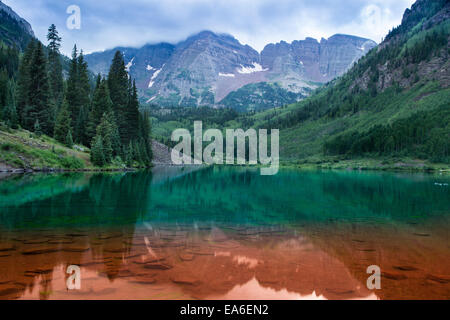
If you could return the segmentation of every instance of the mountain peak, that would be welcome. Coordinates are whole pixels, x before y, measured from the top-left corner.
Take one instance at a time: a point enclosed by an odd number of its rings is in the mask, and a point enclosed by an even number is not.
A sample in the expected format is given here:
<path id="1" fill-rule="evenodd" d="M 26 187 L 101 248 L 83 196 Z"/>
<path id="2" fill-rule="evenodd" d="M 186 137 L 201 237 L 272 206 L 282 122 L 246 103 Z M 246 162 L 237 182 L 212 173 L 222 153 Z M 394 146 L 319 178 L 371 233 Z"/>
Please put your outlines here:
<path id="1" fill-rule="evenodd" d="M 272 103 L 276 105 L 296 101 L 316 87 L 311 82 L 325 83 L 344 73 L 356 61 L 376 45 L 373 41 L 349 35 L 334 35 L 327 40 L 323 39 L 320 43 L 314 38 L 308 37 L 304 40 L 294 41 L 290 44 L 284 41 L 274 44 L 268 44 L 260 54 L 250 46 L 242 44 L 232 35 L 205 30 L 191 36 L 175 45 L 147 45 L 139 49 L 126 49 L 125 62 L 131 77 L 136 78 L 141 95 L 146 101 L 164 106 L 198 106 L 202 105 L 219 106 L 228 95 L 248 85 L 267 82 L 267 85 L 257 87 L 262 90 L 277 91 L 281 95 Z M 102 70 L 107 73 L 110 59 L 102 52 L 103 58 L 95 54 L 85 57 L 94 73 Z M 266 98 L 254 98 L 259 101 Z"/>

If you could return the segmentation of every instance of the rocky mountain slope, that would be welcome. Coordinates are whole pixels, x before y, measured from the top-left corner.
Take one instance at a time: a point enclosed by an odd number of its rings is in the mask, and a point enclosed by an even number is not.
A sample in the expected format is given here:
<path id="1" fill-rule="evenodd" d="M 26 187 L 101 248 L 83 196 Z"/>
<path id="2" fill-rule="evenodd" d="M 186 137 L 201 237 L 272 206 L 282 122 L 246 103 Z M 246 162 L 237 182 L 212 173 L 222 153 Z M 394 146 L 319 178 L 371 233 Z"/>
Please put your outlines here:
<path id="1" fill-rule="evenodd" d="M 30 24 L 25 20 L 16 14 L 11 8 L 0 1 L 0 41 L 4 42 L 7 45 L 15 45 L 21 49 L 24 49 L 29 40 L 34 37 L 34 33 L 32 29 Z"/>
<path id="2" fill-rule="evenodd" d="M 222 106 L 231 107 L 241 110 L 259 110 L 294 102 L 303 98 L 320 85 L 340 76 L 377 44 L 373 41 L 357 37 L 344 35 L 335 35 L 327 40 L 323 39 L 319 42 L 311 38 L 301 41 L 295 41 L 290 44 L 285 42 L 267 45 L 260 54 L 248 45 L 243 45 L 232 36 L 205 31 L 175 45 L 165 44 L 147 45 L 139 49 L 129 48 L 121 48 L 90 54 L 86 58 L 92 71 L 107 74 L 110 58 L 116 50 L 123 51 L 131 77 L 136 78 L 143 101 L 164 106 Z M 253 98 L 248 98 L 247 92 L 253 88 L 254 84 L 258 84 Z"/>
<path id="3" fill-rule="evenodd" d="M 276 128 L 280 129 L 280 152 L 282 158 L 331 165 L 343 161 L 362 159 L 359 165 L 365 167 L 369 159 L 372 167 L 382 167 L 387 165 L 415 167 L 424 160 L 436 163 L 450 163 L 450 17 L 450 2 L 446 0 L 419 0 L 405 12 L 401 25 L 391 31 L 379 46 L 364 57 L 342 77 L 330 83 L 307 99 L 291 106 L 255 116 L 254 126 Z M 260 118 L 269 120 L 256 122 Z"/>

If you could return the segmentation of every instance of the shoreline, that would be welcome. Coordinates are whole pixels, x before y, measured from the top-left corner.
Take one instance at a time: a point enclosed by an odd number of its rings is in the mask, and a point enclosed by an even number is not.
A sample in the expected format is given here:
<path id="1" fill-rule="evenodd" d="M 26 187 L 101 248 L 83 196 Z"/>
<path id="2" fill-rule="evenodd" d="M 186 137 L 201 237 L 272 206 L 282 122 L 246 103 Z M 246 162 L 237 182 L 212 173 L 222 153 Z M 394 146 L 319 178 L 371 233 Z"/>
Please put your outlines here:
<path id="1" fill-rule="evenodd" d="M 450 168 L 433 167 L 394 166 L 347 166 L 342 163 L 337 163 L 333 165 L 311 164 L 300 164 L 290 163 L 280 163 L 280 169 L 316 170 L 345 171 L 369 171 L 392 172 L 430 173 L 450 174 Z M 95 173 L 122 172 L 135 172 L 149 170 L 159 167 L 184 167 L 199 166 L 197 165 L 178 165 L 172 164 L 156 163 L 149 167 L 131 168 L 94 168 L 72 169 L 50 168 L 0 168 L 0 174 L 16 174 L 39 173 L 87 173 L 91 172 Z M 261 165 L 252 166 L 246 165 L 226 165 L 232 167 L 242 167 L 261 168 Z"/>

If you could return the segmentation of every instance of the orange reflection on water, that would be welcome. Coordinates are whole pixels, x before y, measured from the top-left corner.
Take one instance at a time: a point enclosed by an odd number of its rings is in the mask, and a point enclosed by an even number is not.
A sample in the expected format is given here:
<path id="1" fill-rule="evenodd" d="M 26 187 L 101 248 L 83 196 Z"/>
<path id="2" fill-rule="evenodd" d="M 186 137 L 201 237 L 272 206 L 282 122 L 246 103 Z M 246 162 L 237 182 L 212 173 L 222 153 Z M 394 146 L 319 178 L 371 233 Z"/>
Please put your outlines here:
<path id="1" fill-rule="evenodd" d="M 209 226 L 149 226 L 108 230 L 46 230 L 24 233 L 2 232 L 0 243 L 0 299 L 270 299 L 446 299 L 450 298 L 449 251 L 447 229 L 434 228 L 431 236 L 391 226 L 358 228 L 353 225 L 337 225 L 331 223 L 314 227 L 292 226 L 288 228 L 232 226 L 213 227 Z M 367 267 L 374 264 L 380 266 L 382 271 L 382 290 L 370 290 L 366 288 Z M 81 290 L 68 290 L 66 286 L 68 275 L 66 271 L 69 265 L 81 266 Z"/>

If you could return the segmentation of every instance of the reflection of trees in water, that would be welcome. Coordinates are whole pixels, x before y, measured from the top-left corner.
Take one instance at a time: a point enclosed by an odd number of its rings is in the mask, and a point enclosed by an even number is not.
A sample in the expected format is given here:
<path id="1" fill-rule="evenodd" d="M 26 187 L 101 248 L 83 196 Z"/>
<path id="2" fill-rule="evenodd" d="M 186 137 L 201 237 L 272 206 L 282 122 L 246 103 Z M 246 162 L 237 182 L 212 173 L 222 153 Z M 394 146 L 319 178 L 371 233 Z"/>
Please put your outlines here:
<path id="1" fill-rule="evenodd" d="M 51 175 L 39 175 L 4 181 L 0 185 L 1 192 L 5 195 L 0 204 L 1 211 L 0 216 L 0 227 L 7 229 L 15 229 L 52 228 L 82 226 L 104 226 L 112 225 L 135 224 L 149 206 L 151 195 L 150 191 L 152 175 L 148 173 L 144 174 L 139 173 L 113 174 L 77 174 Z"/>
<path id="2" fill-rule="evenodd" d="M 84 255 L 90 251 L 93 257 L 93 263 L 104 265 L 104 272 L 109 279 L 114 279 L 118 274 L 122 260 L 111 255 L 127 255 L 132 248 L 128 240 L 133 237 L 136 222 L 149 206 L 152 174 L 121 173 L 119 174 L 94 174 L 33 175 L 4 181 L 0 184 L 0 191 L 8 197 L 1 201 L 0 228 L 0 259 L 9 259 L 12 264 L 2 265 L 2 275 L 0 275 L 0 296 L 19 297 L 27 289 L 32 290 L 38 284 L 42 299 L 51 292 L 51 285 L 54 269 L 63 266 L 64 271 L 70 264 L 82 264 Z M 14 259 L 8 258 L 14 252 Z"/>
<path id="3" fill-rule="evenodd" d="M 215 221 L 226 221 L 238 223 L 287 223 L 305 221 L 323 222 L 329 219 L 349 220 L 358 219 L 393 219 L 401 223 L 410 218 L 437 216 L 447 213 L 450 205 L 449 188 L 438 187 L 433 184 L 441 178 L 427 175 L 397 175 L 390 173 L 348 172 L 335 172 L 331 171 L 317 172 L 282 170 L 275 176 L 261 176 L 258 170 L 251 170 L 235 168 L 219 168 L 215 167 L 192 173 L 178 179 L 154 186 L 152 190 L 152 207 L 157 216 L 174 221 L 210 220 Z"/>

